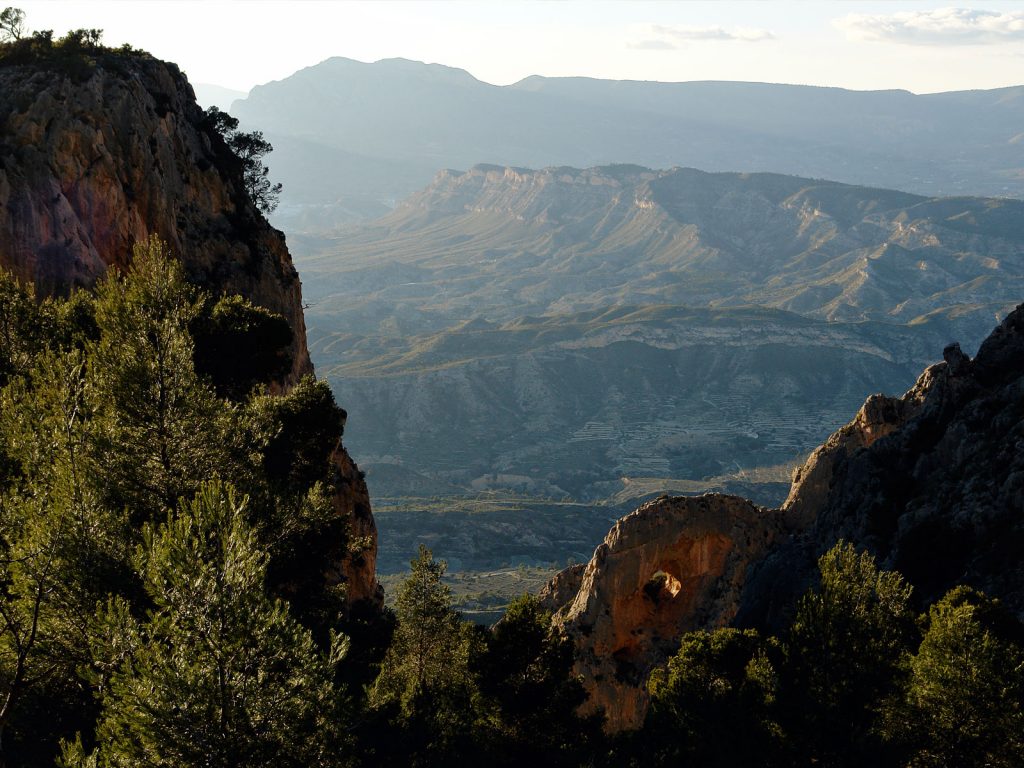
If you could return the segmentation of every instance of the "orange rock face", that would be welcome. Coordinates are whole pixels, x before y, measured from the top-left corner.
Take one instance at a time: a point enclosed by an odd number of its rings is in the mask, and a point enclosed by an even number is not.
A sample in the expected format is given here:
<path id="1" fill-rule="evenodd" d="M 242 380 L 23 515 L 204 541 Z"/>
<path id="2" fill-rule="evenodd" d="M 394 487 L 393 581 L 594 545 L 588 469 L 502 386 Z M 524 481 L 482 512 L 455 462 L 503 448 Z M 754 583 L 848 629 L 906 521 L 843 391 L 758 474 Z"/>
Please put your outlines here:
<path id="1" fill-rule="evenodd" d="M 215 292 L 237 293 L 286 317 L 293 329 L 293 368 L 288 384 L 312 370 L 306 343 L 300 283 L 282 234 L 270 226 L 244 193 L 237 163 L 221 139 L 203 127 L 203 114 L 185 77 L 172 65 L 139 55 L 108 71 L 102 60 L 85 82 L 74 82 L 66 74 L 42 67 L 14 66 L 0 68 L 0 139 L 4 143 L 0 171 L 0 262 L 45 293 L 64 293 L 74 287 L 91 285 L 111 265 L 126 266 L 134 244 L 153 234 L 160 236 L 186 267 L 189 278 Z"/>
<path id="2" fill-rule="evenodd" d="M 189 279 L 214 293 L 236 293 L 285 317 L 293 329 L 292 369 L 278 384 L 285 391 L 313 369 L 307 348 L 301 286 L 282 232 L 272 228 L 245 193 L 240 165 L 220 136 L 207 129 L 190 85 L 177 67 L 145 55 L 125 56 L 98 54 L 91 73 L 73 79 L 58 67 L 44 64 L 0 67 L 0 263 L 22 279 L 34 282 L 41 293 L 60 294 L 94 283 L 110 266 L 125 267 L 135 244 L 154 233 L 169 244 L 172 254 L 182 261 Z M 341 445 L 334 456 L 345 486 L 334 502 L 340 514 L 350 515 L 350 534 L 363 540 L 361 552 L 344 561 L 341 568 L 351 599 L 381 600 L 374 572 L 377 538 L 365 482 Z"/>
<path id="3" fill-rule="evenodd" d="M 334 507 L 337 513 L 348 519 L 350 544 L 355 546 L 342 560 L 338 575 L 346 585 L 346 598 L 350 606 L 359 602 L 367 602 L 377 606 L 383 605 L 384 595 L 383 588 L 376 579 L 377 529 L 371 510 L 370 501 L 367 487 L 358 468 L 344 449 L 340 447 L 335 453 L 334 460 L 342 479 L 343 489 L 334 496 Z"/>
<path id="4" fill-rule="evenodd" d="M 646 685 L 650 672 L 677 650 L 681 633 L 731 624 L 772 628 L 786 625 L 798 597 L 813 584 L 816 559 L 842 538 L 871 553 L 883 568 L 902 572 L 926 605 L 957 584 L 968 584 L 997 597 L 1024 618 L 1024 568 L 1014 543 L 1024 540 L 1024 420 L 1024 308 L 1022 304 L 999 325 L 971 361 L 953 344 L 944 351 L 945 362 L 930 366 L 901 398 L 871 395 L 851 422 L 832 435 L 795 474 L 789 496 L 779 510 L 766 510 L 738 497 L 712 495 L 654 500 L 617 522 L 585 568 L 559 573 L 542 596 L 556 623 L 577 644 L 576 668 L 591 696 L 586 710 L 604 709 L 609 732 L 639 728 L 648 705 Z"/>
<path id="5" fill-rule="evenodd" d="M 554 622 L 577 641 L 577 668 L 591 696 L 585 710 L 604 709 L 608 731 L 640 727 L 647 708 L 646 680 L 651 670 L 675 651 L 680 634 L 698 628 L 724 626 L 734 617 L 748 562 L 767 550 L 783 531 L 781 516 L 738 497 L 711 494 L 699 497 L 662 498 L 648 503 L 617 522 L 587 565 L 574 598 L 557 611 Z"/>
<path id="6" fill-rule="evenodd" d="M 878 394 L 870 396 L 850 423 L 841 428 L 813 452 L 802 467 L 795 472 L 790 491 L 782 509 L 790 526 L 795 529 L 804 529 L 812 523 L 818 510 L 830 491 L 834 470 L 838 463 L 855 452 L 870 446 L 878 440 L 895 431 L 915 412 L 919 402 L 912 389 L 905 398 L 893 398 Z"/>
<path id="7" fill-rule="evenodd" d="M 808 529 L 830 491 L 836 465 L 897 429 L 916 412 L 931 375 L 926 373 L 917 387 L 900 400 L 877 395 L 868 399 L 853 420 L 830 437 L 795 474 L 789 497 L 780 510 L 764 509 L 742 498 L 712 494 L 699 497 L 664 497 L 644 505 L 616 523 L 581 574 L 565 572 L 555 577 L 542 597 L 555 614 L 555 624 L 576 640 L 577 668 L 591 696 L 584 711 L 605 710 L 607 731 L 614 732 L 641 727 L 648 705 L 646 683 L 651 671 L 674 653 L 683 632 L 729 625 L 737 614 L 749 569 L 784 538 Z"/>

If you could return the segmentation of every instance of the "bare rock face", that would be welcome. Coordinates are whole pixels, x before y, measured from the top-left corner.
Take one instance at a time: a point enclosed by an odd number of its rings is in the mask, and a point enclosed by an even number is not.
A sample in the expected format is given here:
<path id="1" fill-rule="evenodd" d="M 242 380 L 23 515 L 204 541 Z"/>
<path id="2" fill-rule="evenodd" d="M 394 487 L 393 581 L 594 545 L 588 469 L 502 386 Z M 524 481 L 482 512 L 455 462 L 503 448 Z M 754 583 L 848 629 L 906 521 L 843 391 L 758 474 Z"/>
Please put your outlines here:
<path id="1" fill-rule="evenodd" d="M 554 614 L 574 600 L 580 589 L 587 566 L 583 563 L 576 563 L 557 573 L 541 591 L 538 595 L 538 601 L 543 609 Z"/>
<path id="2" fill-rule="evenodd" d="M 943 361 L 924 370 L 914 387 L 901 397 L 870 396 L 852 421 L 832 435 L 795 474 L 789 497 L 779 510 L 765 510 L 737 497 L 661 498 L 618 521 L 581 575 L 561 573 L 544 593 L 549 605 L 558 606 L 553 620 L 577 643 L 577 669 L 591 695 L 588 708 L 604 707 L 610 732 L 640 727 L 647 706 L 646 683 L 650 671 L 676 650 L 682 632 L 731 625 L 777 631 L 788 624 L 799 596 L 815 583 L 817 558 L 842 539 L 872 553 L 883 568 L 899 570 L 913 586 L 919 608 L 935 601 L 956 584 L 967 584 L 982 590 L 1024 617 L 1024 411 L 1024 308 L 1022 304 L 994 330 L 972 361 L 954 344 L 946 348 Z"/>
<path id="3" fill-rule="evenodd" d="M 41 293 L 64 294 L 77 287 L 91 286 L 110 266 L 123 267 L 130 261 L 133 245 L 154 233 L 169 244 L 172 254 L 183 262 L 189 280 L 216 294 L 236 293 L 286 318 L 293 330 L 292 369 L 277 385 L 284 392 L 313 370 L 307 347 L 300 282 L 282 233 L 270 226 L 244 190 L 240 163 L 216 132 L 209 130 L 186 77 L 175 66 L 148 56 L 98 52 L 87 67 L 70 73 L 51 63 L 0 67 L 0 263 L 22 279 L 34 282 Z M 350 515 L 352 536 L 363 540 L 362 551 L 340 565 L 351 600 L 367 599 L 380 603 L 381 591 L 375 579 L 376 533 L 364 480 L 341 445 L 334 456 L 345 486 L 334 502 L 340 514 Z"/>
<path id="4" fill-rule="evenodd" d="M 874 442 L 898 429 L 919 408 L 920 402 L 909 394 L 903 398 L 893 398 L 880 394 L 870 396 L 850 423 L 841 428 L 811 454 L 803 466 L 795 472 L 789 494 L 782 508 L 787 520 L 792 527 L 802 529 L 811 524 L 830 491 L 837 466 L 855 453 L 871 446 Z"/>
<path id="5" fill-rule="evenodd" d="M 710 494 L 699 497 L 663 497 L 644 505 L 616 523 L 585 568 L 563 573 L 549 588 L 551 595 L 563 594 L 577 577 L 580 583 L 572 600 L 559 608 L 554 621 L 578 642 L 576 672 L 581 675 L 590 694 L 587 711 L 604 708 L 607 728 L 612 731 L 639 727 L 647 710 L 646 680 L 651 670 L 676 649 L 681 633 L 703 627 L 725 626 L 732 621 L 744 583 L 747 564 L 769 549 L 784 531 L 780 515 L 738 497 Z"/>
<path id="6" fill-rule="evenodd" d="M 176 66 L 145 56 L 107 58 L 100 54 L 94 70 L 84 81 L 41 65 L 0 67 L 0 258 L 5 266 L 46 293 L 65 293 L 73 287 L 91 285 L 111 265 L 126 266 L 134 244 L 155 233 L 185 265 L 189 278 L 215 292 L 238 293 L 286 318 L 294 331 L 293 368 L 286 384 L 312 371 L 306 344 L 300 283 L 282 234 L 270 226 L 248 198 L 242 184 L 239 165 L 219 136 L 204 127 L 203 114 L 187 81 Z"/>
<path id="7" fill-rule="evenodd" d="M 342 489 L 334 497 L 334 507 L 337 513 L 347 518 L 349 522 L 350 553 L 342 560 L 338 575 L 346 586 L 346 598 L 350 606 L 362 602 L 378 607 L 383 605 L 384 595 L 383 586 L 376 580 L 377 530 L 371 509 L 368 490 L 361 473 L 346 451 L 339 446 L 333 459 L 342 479 Z"/>

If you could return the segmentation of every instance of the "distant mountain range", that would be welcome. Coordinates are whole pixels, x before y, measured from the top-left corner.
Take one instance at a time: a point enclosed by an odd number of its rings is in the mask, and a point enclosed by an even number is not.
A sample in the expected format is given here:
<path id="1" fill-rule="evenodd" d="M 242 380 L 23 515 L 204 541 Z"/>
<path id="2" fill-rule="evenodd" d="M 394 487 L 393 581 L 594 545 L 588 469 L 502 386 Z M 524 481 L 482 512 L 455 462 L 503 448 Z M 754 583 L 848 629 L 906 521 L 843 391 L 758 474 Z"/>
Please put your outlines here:
<path id="1" fill-rule="evenodd" d="M 1024 86 L 993 90 L 917 95 L 904 91 L 850 91 L 836 88 L 733 82 L 671 83 L 532 77 L 502 88 L 481 82 L 463 70 L 394 58 L 370 64 L 335 57 L 279 81 L 259 86 L 230 107 L 246 126 L 263 130 L 277 148 L 270 164 L 287 191 L 277 221 L 291 231 L 324 231 L 344 221 L 374 216 L 428 182 L 437 169 L 467 168 L 479 162 L 534 167 L 565 164 L 582 167 L 624 162 L 653 167 L 691 166 L 710 171 L 768 171 L 895 188 L 925 195 L 1024 196 Z"/>
<path id="2" fill-rule="evenodd" d="M 467 172 L 445 172 L 383 219 L 349 228 L 336 238 L 292 240 L 311 307 L 306 312 L 313 358 L 351 412 L 348 437 L 369 472 L 375 495 L 414 494 L 416 474 L 433 496 L 439 482 L 462 492 L 510 488 L 547 497 L 600 498 L 620 492 L 624 478 L 703 478 L 748 466 L 785 463 L 817 444 L 873 391 L 900 392 L 943 345 L 957 338 L 970 350 L 1024 293 L 1024 201 L 978 198 L 937 198 L 773 174 L 710 174 L 690 169 L 655 171 L 633 166 L 528 170 L 479 165 Z M 375 486 L 374 466 L 390 467 Z"/>

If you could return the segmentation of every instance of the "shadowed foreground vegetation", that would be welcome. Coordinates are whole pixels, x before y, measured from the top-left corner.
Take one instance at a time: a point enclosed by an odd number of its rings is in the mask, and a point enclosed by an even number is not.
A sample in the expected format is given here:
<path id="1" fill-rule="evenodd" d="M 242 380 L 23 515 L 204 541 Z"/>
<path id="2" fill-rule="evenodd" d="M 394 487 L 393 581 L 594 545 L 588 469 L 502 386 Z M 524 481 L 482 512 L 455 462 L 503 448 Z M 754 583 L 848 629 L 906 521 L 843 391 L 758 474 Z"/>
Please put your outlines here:
<path id="1" fill-rule="evenodd" d="M 289 331 L 281 319 L 237 297 L 214 297 L 187 283 L 159 240 L 138 246 L 130 273 L 109 275 L 94 291 L 42 301 L 10 277 L 0 277 L 0 753 L 6 766 L 347 766 L 471 765 L 944 766 L 1020 765 L 1023 759 L 1024 629 L 995 599 L 957 587 L 920 617 L 910 609 L 910 589 L 898 574 L 878 571 L 870 557 L 842 544 L 822 558 L 820 586 L 802 598 L 790 627 L 777 637 L 732 629 L 683 636 L 678 654 L 649 681 L 653 704 L 643 731 L 612 737 L 602 734 L 600 716 L 579 717 L 585 691 L 572 672 L 572 648 L 534 598 L 516 599 L 491 630 L 462 620 L 444 577 L 446 565 L 421 548 L 408 576 L 395 584 L 393 608 L 379 613 L 346 605 L 343 586 L 323 577 L 346 555 L 348 534 L 330 505 L 341 481 L 331 460 L 345 420 L 326 385 L 308 378 L 283 397 L 268 396 L 267 385 L 288 368 Z"/>

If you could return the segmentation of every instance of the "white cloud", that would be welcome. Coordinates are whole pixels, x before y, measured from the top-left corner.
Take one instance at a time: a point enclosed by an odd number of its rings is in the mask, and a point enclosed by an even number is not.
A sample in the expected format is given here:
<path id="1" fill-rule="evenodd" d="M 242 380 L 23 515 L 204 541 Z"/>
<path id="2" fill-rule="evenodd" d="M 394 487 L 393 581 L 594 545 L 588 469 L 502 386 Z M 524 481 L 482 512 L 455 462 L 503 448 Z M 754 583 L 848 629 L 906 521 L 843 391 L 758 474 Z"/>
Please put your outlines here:
<path id="1" fill-rule="evenodd" d="M 887 15 L 850 14 L 834 21 L 835 26 L 844 31 L 850 39 L 926 45 L 941 44 L 979 44 L 1024 41 L 1024 11 L 999 12 L 964 8 L 943 8 L 925 11 L 903 12 Z"/>
<path id="2" fill-rule="evenodd" d="M 651 50 L 667 50 L 676 49 L 688 42 L 724 41 L 729 42 L 757 42 L 775 39 L 774 35 L 768 30 L 752 28 L 736 28 L 729 30 L 719 26 L 707 27 L 652 25 L 648 28 L 648 37 L 638 41 L 629 43 L 629 48 Z"/>

